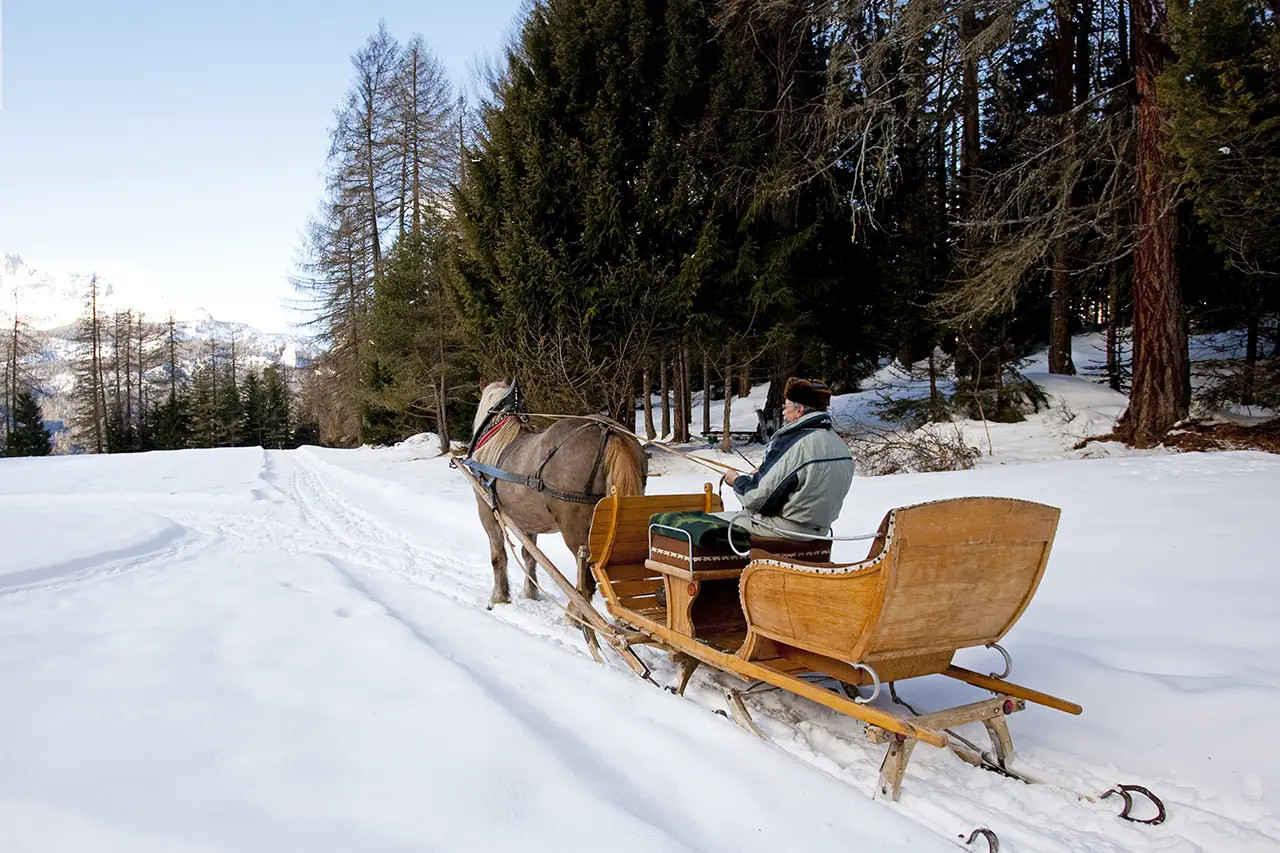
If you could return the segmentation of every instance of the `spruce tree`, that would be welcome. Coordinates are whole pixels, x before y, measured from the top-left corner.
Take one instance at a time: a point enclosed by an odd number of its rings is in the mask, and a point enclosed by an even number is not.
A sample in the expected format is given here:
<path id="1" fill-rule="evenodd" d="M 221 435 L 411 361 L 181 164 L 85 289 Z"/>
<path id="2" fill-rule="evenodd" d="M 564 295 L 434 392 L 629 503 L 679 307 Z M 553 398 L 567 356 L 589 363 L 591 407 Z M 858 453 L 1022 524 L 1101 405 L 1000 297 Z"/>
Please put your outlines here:
<path id="1" fill-rule="evenodd" d="M 25 456 L 46 456 L 52 452 L 52 436 L 49 430 L 45 427 L 42 412 L 34 396 L 28 391 L 23 391 L 16 398 L 13 414 L 13 425 L 6 438 L 5 455 L 12 457 Z"/>
<path id="2" fill-rule="evenodd" d="M 252 446 L 267 447 L 265 432 L 266 400 L 265 391 L 257 371 L 251 369 L 246 375 L 241 385 L 239 395 L 241 407 L 239 430 L 240 442 L 243 446 Z"/>
<path id="3" fill-rule="evenodd" d="M 293 418 L 289 387 L 285 379 L 283 367 L 276 365 L 271 365 L 264 369 L 262 375 L 262 413 L 263 447 L 270 449 L 285 449 L 297 446 L 293 434 Z M 312 443 L 319 441 L 317 436 Z"/>

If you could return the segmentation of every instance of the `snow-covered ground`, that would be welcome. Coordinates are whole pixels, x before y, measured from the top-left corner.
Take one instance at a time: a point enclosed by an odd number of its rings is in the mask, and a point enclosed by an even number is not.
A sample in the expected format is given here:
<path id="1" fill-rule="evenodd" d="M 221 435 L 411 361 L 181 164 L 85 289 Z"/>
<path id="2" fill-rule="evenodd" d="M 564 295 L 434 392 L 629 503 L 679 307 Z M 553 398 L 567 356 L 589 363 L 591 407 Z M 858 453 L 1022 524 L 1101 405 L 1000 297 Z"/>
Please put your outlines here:
<path id="1" fill-rule="evenodd" d="M 1074 447 L 1084 439 L 1108 434 L 1128 406 L 1128 397 L 1111 389 L 1094 374 L 1105 361 L 1105 336 L 1098 332 L 1073 337 L 1072 355 L 1079 375 L 1065 376 L 1048 373 L 1047 350 L 1035 354 L 1020 368 L 1024 376 L 1038 385 L 1048 398 L 1048 406 L 1027 414 L 1021 423 L 998 423 L 958 418 L 954 425 L 965 443 L 979 450 L 978 467 L 1050 460 L 1160 455 L 1169 452 L 1163 448 L 1139 451 L 1111 441 L 1091 442 L 1079 450 Z M 879 419 L 875 405 L 889 396 L 926 398 L 929 388 L 922 361 L 912 375 L 889 362 L 862 383 L 859 391 L 834 397 L 831 409 L 838 428 L 855 435 L 863 427 L 894 428 Z M 1214 359 L 1243 357 L 1243 343 L 1240 335 L 1201 335 L 1190 339 L 1190 355 L 1196 365 Z M 758 421 L 756 411 L 765 405 L 770 384 L 754 385 L 749 396 L 731 401 L 731 426 L 734 431 L 755 431 Z M 1279 414 L 1260 407 L 1218 414 L 1243 423 L 1258 422 Z M 692 434 L 702 436 L 702 402 L 700 393 L 694 395 Z M 724 400 L 714 400 L 711 411 L 712 431 L 722 429 Z M 954 392 L 954 381 L 943 377 L 938 386 L 944 395 Z M 660 395 L 652 397 L 655 425 L 660 429 Z M 744 447 L 740 449 L 748 458 L 759 459 L 759 447 Z M 644 434 L 643 414 L 637 411 L 637 433 Z M 721 457 L 722 461 L 742 460 L 736 453 Z M 1192 384 L 1203 382 L 1203 376 L 1196 375 Z M 1130 357 L 1126 344 L 1120 357 Z"/>
<path id="2" fill-rule="evenodd" d="M 1274 851 L 1280 848 L 1280 752 L 1268 735 L 1280 691 L 1276 508 L 1280 458 L 1256 453 L 1180 454 L 983 466 L 968 472 L 859 479 L 850 495 L 836 533 L 871 531 L 888 508 L 953 495 L 1008 495 L 1059 505 L 1064 513 L 1045 581 L 1006 645 L 1015 656 L 1014 680 L 1080 702 L 1081 718 L 1033 707 L 1009 720 L 1024 768 L 1095 794 L 1118 782 L 1143 783 L 1164 796 L 1171 817 L 1157 828 L 1123 823 L 1111 803 L 1087 803 L 1056 787 L 1032 787 L 969 767 L 939 749 L 917 748 L 897 805 L 870 799 L 883 749 L 865 743 L 859 723 L 773 692 L 747 699 L 769 742 L 757 740 L 715 713 L 724 700 L 701 672 L 683 700 L 590 659 L 553 602 L 522 602 L 485 612 L 492 576 L 470 489 L 422 437 L 386 450 L 218 450 L 0 462 L 0 844 L 1 851 L 163 851 L 760 850 L 948 850 L 981 825 L 998 831 L 1004 851 Z M 901 697 L 924 711 L 981 697 L 982 692 L 941 678 L 902 682 Z M 651 493 L 699 489 L 704 474 L 666 456 L 654 458 Z M 993 653 L 975 649 L 959 662 L 985 671 L 998 666 Z M 572 565 L 559 537 L 541 538 L 559 564 Z M 669 663 L 644 648 L 660 681 L 674 677 Z"/>

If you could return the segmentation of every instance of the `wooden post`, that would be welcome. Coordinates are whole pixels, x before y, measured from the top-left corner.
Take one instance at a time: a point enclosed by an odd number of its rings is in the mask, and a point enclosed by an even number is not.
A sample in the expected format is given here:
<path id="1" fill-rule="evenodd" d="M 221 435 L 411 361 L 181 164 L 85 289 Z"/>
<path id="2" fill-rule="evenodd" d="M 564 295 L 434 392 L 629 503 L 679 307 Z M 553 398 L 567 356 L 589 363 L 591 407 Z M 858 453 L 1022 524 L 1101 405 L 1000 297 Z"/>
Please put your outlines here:
<path id="1" fill-rule="evenodd" d="M 899 800 L 901 783 L 912 752 L 917 742 L 914 738 L 907 738 L 900 740 L 895 738 L 890 744 L 882 765 L 878 785 L 878 797 L 887 797 L 895 802 Z"/>

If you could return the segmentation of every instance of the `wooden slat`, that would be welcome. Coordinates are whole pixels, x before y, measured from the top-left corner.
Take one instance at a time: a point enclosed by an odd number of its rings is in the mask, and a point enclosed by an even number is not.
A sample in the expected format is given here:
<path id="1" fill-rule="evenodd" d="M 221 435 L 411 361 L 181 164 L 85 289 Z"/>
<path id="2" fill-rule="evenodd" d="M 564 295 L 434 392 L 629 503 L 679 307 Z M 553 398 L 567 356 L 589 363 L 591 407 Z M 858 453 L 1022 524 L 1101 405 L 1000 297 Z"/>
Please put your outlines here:
<path id="1" fill-rule="evenodd" d="M 597 561 L 605 551 L 612 530 L 614 543 L 609 562 L 632 562 L 647 555 L 648 527 L 650 517 L 658 512 L 679 511 L 702 511 L 705 505 L 706 495 L 699 493 L 692 494 L 630 496 L 619 498 L 608 497 L 598 502 L 593 514 L 589 537 L 589 546 L 592 560 Z M 718 495 L 711 495 L 711 512 L 723 511 L 723 503 Z M 616 529 L 614 529 L 614 501 L 618 501 Z"/>
<path id="2" fill-rule="evenodd" d="M 621 599 L 645 595 L 652 595 L 663 586 L 662 578 L 649 578 L 636 580 L 616 581 L 612 584 L 617 596 Z"/>
<path id="3" fill-rule="evenodd" d="M 651 569 L 642 562 L 629 564 L 617 565 L 612 562 L 604 571 L 611 581 L 616 582 L 631 580 L 636 580 L 660 577 L 661 573 Z"/>
<path id="4" fill-rule="evenodd" d="M 1075 715 L 1082 714 L 1082 707 L 1075 703 L 999 679 L 991 678 L 954 665 L 947 668 L 943 674 L 977 687 L 1028 701 Z"/>
<path id="5" fill-rule="evenodd" d="M 668 575 L 688 581 L 705 581 L 738 578 L 745 568 L 740 566 L 730 569 L 702 569 L 692 572 L 687 569 L 652 560 L 646 560 L 645 566 L 654 572 Z"/>

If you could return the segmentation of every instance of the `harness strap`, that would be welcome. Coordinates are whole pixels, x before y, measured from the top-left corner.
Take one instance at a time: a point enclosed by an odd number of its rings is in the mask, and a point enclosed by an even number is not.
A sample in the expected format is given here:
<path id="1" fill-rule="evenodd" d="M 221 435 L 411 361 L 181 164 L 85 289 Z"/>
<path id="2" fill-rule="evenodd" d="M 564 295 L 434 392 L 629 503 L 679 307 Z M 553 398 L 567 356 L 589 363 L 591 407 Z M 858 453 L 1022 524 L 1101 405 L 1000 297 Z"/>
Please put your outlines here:
<path id="1" fill-rule="evenodd" d="M 485 485 L 496 505 L 495 481 L 500 480 L 524 486 L 536 492 L 544 493 L 558 500 L 593 505 L 605 496 L 586 492 L 567 492 L 546 484 L 539 476 L 514 474 L 497 467 L 488 465 L 469 459 L 464 459 L 459 461 L 469 470 L 486 479 Z"/>

